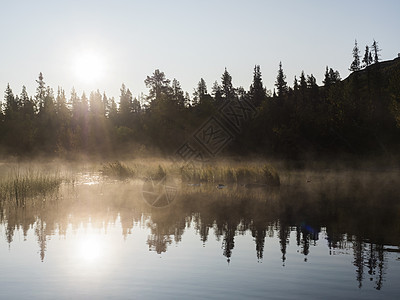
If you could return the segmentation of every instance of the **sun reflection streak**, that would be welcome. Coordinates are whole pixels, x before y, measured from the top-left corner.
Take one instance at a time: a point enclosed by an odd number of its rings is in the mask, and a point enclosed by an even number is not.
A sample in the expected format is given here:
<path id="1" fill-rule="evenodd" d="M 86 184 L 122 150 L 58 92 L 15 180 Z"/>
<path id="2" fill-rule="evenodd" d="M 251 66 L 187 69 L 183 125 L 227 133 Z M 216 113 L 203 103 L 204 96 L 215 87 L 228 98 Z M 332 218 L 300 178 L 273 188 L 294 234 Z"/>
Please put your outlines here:
<path id="1" fill-rule="evenodd" d="M 80 241 L 78 247 L 78 257 L 83 261 L 88 262 L 92 262 L 97 261 L 102 257 L 104 256 L 104 246 L 99 238 L 93 235 L 90 236 Z"/>

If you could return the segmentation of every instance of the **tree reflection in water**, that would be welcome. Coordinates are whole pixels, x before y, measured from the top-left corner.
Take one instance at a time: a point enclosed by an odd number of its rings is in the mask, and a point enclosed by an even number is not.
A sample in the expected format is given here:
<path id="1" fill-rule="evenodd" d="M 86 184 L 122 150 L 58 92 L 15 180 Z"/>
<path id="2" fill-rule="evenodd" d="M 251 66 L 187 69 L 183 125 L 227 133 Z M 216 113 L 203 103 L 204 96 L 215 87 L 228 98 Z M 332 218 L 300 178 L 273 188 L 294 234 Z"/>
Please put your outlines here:
<path id="1" fill-rule="evenodd" d="M 356 279 L 360 288 L 366 278 L 374 282 L 377 290 L 382 288 L 387 266 L 387 262 L 385 245 L 400 246 L 399 185 L 379 183 L 375 177 L 359 179 L 340 176 L 336 176 L 323 183 L 293 183 L 274 188 L 249 190 L 239 185 L 228 189 L 216 190 L 214 186 L 184 187 L 172 205 L 163 209 L 150 207 L 140 197 L 140 184 L 114 183 L 104 183 L 99 186 L 75 186 L 71 193 L 71 187 L 63 186 L 57 199 L 34 199 L 22 207 L 9 203 L 0 203 L 0 219 L 7 242 L 11 244 L 16 230 L 20 230 L 25 238 L 29 230 L 33 227 L 39 247 L 40 259 L 44 260 L 49 237 L 55 234 L 65 235 L 70 226 L 73 230 L 86 224 L 103 229 L 119 220 L 122 227 L 122 235 L 126 238 L 137 224 L 151 230 L 147 242 L 149 249 L 160 254 L 167 251 L 170 244 L 180 242 L 185 231 L 189 226 L 193 226 L 204 246 L 209 239 L 210 233 L 214 232 L 215 238 L 222 244 L 222 254 L 229 262 L 234 258 L 235 236 L 251 232 L 255 245 L 255 258 L 259 261 L 263 260 L 266 239 L 276 235 L 279 240 L 282 264 L 287 262 L 287 248 L 291 234 L 295 234 L 297 245 L 306 262 L 321 232 L 325 233 L 329 255 L 337 255 L 341 250 L 353 252 L 353 263 L 356 269 Z"/>

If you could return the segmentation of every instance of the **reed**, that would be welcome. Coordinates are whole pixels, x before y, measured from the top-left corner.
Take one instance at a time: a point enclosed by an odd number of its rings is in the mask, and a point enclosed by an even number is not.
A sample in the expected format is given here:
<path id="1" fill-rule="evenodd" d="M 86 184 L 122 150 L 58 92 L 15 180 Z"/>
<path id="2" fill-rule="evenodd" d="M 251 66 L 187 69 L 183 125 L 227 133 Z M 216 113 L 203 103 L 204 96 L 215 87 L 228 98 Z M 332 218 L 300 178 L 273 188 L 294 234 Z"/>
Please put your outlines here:
<path id="1" fill-rule="evenodd" d="M 52 174 L 37 171 L 27 170 L 26 171 L 14 170 L 7 176 L 0 180 L 0 201 L 10 201 L 18 205 L 24 205 L 27 199 L 39 196 L 45 196 L 56 191 L 57 191 L 63 180 L 58 173 L 50 173 Z"/>
<path id="2" fill-rule="evenodd" d="M 181 168 L 181 177 L 183 182 L 199 182 L 222 183 L 253 184 L 252 183 L 271 185 L 274 186 L 280 186 L 280 180 L 279 175 L 277 172 L 271 165 L 266 164 L 262 166 L 235 166 L 213 165 L 204 166 L 198 165 L 187 165 Z"/>
<path id="3" fill-rule="evenodd" d="M 273 166 L 269 164 L 232 164 L 228 163 L 198 164 L 190 164 L 181 166 L 162 160 L 155 160 L 151 161 L 127 162 L 122 163 L 118 161 L 103 165 L 102 171 L 103 175 L 119 179 L 135 178 L 144 179 L 148 178 L 157 179 L 161 179 L 167 175 L 176 177 L 180 177 L 183 182 L 201 183 L 199 182 L 221 183 L 256 184 L 263 184 L 273 186 L 280 186 L 280 180 L 279 174 Z"/>
<path id="4" fill-rule="evenodd" d="M 127 166 L 118 161 L 115 162 L 104 164 L 101 171 L 103 175 L 114 178 L 120 179 L 124 179 L 134 177 L 136 174 L 135 170 L 130 167 Z"/>

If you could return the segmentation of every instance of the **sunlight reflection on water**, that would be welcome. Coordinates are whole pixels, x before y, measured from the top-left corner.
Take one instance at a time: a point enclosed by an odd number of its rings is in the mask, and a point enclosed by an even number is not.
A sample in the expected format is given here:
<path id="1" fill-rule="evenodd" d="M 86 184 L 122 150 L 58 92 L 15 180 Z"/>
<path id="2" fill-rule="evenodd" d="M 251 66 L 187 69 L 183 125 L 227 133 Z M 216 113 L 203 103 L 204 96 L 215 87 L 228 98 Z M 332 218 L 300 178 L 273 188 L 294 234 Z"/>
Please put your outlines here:
<path id="1" fill-rule="evenodd" d="M 89 172 L 85 173 L 77 173 L 75 177 L 75 184 L 78 185 L 91 185 L 100 184 L 102 181 L 103 180 L 101 172 Z"/>

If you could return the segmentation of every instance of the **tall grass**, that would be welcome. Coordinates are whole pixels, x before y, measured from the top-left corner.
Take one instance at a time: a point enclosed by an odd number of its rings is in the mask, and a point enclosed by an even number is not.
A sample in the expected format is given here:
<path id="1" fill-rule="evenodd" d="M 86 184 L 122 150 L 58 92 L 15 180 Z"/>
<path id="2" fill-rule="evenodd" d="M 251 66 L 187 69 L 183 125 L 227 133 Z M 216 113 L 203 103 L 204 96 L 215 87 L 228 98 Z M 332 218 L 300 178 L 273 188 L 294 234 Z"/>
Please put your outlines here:
<path id="1" fill-rule="evenodd" d="M 191 182 L 195 183 L 206 182 L 215 183 L 260 184 L 275 186 L 280 186 L 280 178 L 278 173 L 275 168 L 268 164 L 256 164 L 248 165 L 221 163 L 204 165 L 198 164 L 191 164 L 183 166 L 174 165 L 173 163 L 164 161 L 154 160 L 149 162 L 138 162 L 129 164 L 129 166 L 118 161 L 103 165 L 102 171 L 103 175 L 119 179 L 134 178 L 139 178 L 143 179 L 148 178 L 157 179 L 161 179 L 167 175 L 178 177 L 184 182 Z"/>
<path id="2" fill-rule="evenodd" d="M 108 163 L 103 165 L 101 171 L 103 175 L 112 178 L 121 179 L 136 178 L 145 179 L 149 178 L 156 179 L 161 179 L 166 176 L 167 172 L 171 173 L 173 169 L 169 166 L 159 165 L 161 164 L 153 162 L 151 163 L 136 163 L 128 165 L 117 161 L 116 162 Z"/>
<path id="3" fill-rule="evenodd" d="M 27 199 L 39 196 L 45 196 L 58 190 L 59 187 L 62 182 L 62 178 L 58 173 L 52 174 L 36 171 L 29 170 L 25 171 L 15 170 L 4 178 L 0 180 L 0 201 L 10 201 L 18 205 L 24 205 Z"/>
<path id="4" fill-rule="evenodd" d="M 203 166 L 187 165 L 181 168 L 181 173 L 182 181 L 187 182 L 200 182 L 223 183 L 252 184 L 251 183 L 263 184 L 276 186 L 280 185 L 280 180 L 279 175 L 273 167 L 267 164 L 260 166 L 233 166 L 215 165 Z"/>
<path id="5" fill-rule="evenodd" d="M 121 179 L 125 179 L 130 177 L 134 177 L 136 174 L 135 170 L 125 165 L 118 161 L 115 162 L 104 164 L 101 171 L 103 175 L 113 178 Z"/>

